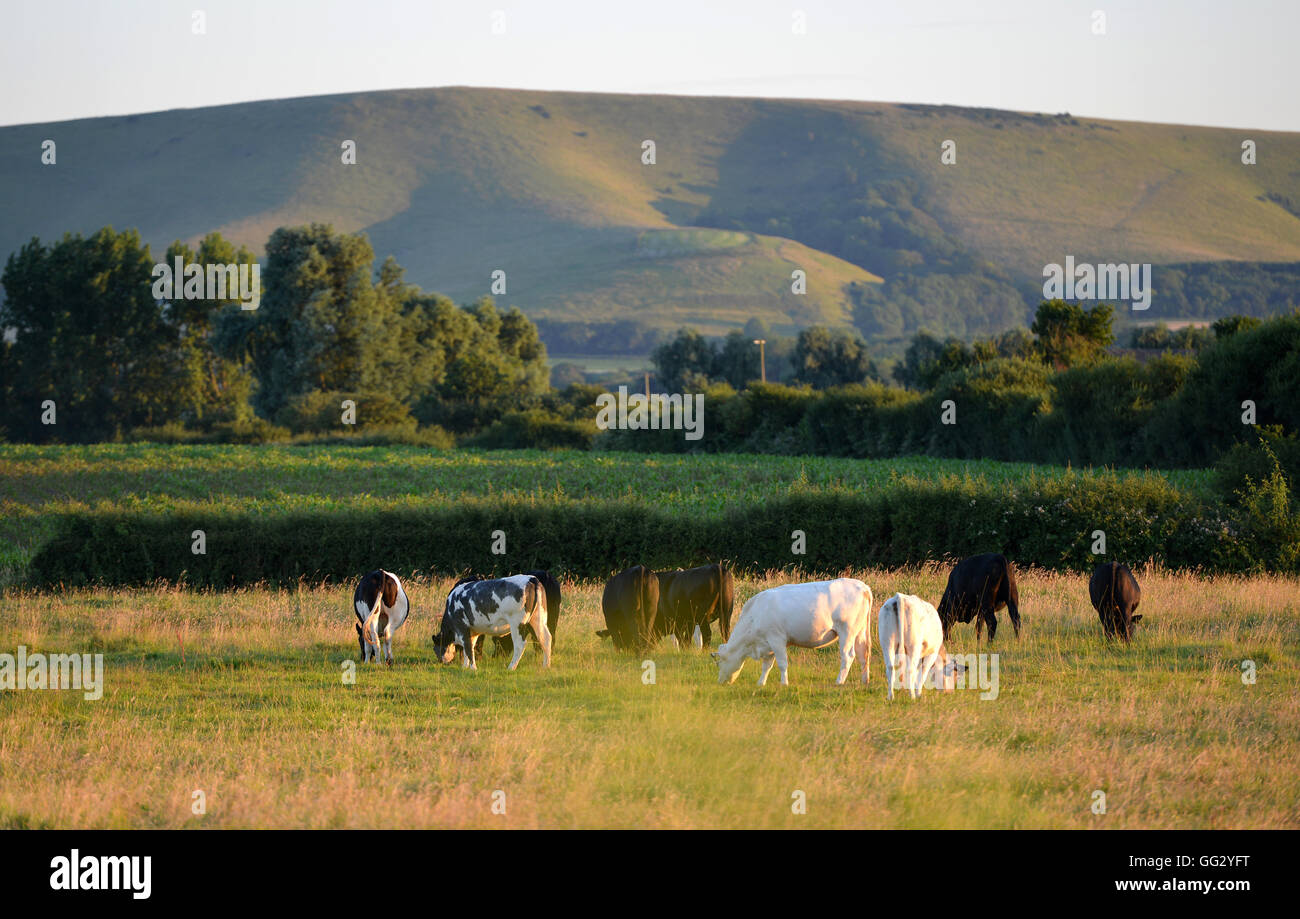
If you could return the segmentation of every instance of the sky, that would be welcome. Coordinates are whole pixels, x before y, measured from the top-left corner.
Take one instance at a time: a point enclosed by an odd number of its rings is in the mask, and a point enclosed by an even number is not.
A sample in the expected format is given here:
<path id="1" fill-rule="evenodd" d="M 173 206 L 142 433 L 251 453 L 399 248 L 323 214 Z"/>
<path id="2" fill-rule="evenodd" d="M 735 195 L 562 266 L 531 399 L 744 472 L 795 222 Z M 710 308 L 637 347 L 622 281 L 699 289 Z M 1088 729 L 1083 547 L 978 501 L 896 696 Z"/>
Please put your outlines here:
<path id="1" fill-rule="evenodd" d="M 1300 0 L 893 0 L 707 2 L 703 0 L 458 0 L 454 2 L 247 0 L 3 0 L 0 9 L 0 126 L 344 92 L 457 85 L 555 90 L 841 99 L 976 106 L 1129 120 L 1300 132 Z M 195 10 L 202 11 L 205 30 L 195 35 Z"/>

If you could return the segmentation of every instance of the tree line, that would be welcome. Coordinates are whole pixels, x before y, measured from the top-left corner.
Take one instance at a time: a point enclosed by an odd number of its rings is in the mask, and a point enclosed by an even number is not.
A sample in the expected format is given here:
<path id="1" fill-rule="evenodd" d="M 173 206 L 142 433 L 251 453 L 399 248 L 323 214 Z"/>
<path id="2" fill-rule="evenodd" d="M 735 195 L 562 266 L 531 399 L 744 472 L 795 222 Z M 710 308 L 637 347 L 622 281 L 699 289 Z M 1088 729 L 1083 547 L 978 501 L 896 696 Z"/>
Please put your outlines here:
<path id="1" fill-rule="evenodd" d="M 329 225 L 276 229 L 267 243 L 260 306 L 246 310 L 229 290 L 226 299 L 186 298 L 179 283 L 168 300 L 154 297 L 154 257 L 135 231 L 103 228 L 87 238 L 73 233 L 47 245 L 36 238 L 9 257 L 0 280 L 6 295 L 0 310 L 0 388 L 4 395 L 0 431 L 9 440 L 87 442 L 144 434 L 226 440 L 256 440 L 297 433 L 340 432 L 345 402 L 354 406 L 356 429 L 411 434 L 418 426 L 455 435 L 479 430 L 507 412 L 539 405 L 549 391 L 545 352 L 535 326 L 517 309 L 500 312 L 489 297 L 462 306 L 405 282 L 402 268 L 390 257 L 376 268 L 374 251 L 364 235 L 336 233 Z M 193 248 L 176 241 L 165 252 L 165 262 L 250 265 L 254 255 L 213 233 Z"/>

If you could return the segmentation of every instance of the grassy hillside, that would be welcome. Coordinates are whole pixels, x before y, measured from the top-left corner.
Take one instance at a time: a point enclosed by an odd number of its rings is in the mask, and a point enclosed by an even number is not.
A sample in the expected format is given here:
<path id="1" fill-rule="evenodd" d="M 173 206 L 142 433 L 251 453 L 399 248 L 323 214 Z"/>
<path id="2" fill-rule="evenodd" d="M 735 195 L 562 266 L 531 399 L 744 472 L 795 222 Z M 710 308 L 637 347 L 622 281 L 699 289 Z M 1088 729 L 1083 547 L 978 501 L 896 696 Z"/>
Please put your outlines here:
<path id="1" fill-rule="evenodd" d="M 274 227 L 316 220 L 369 233 L 379 256 L 396 255 L 413 282 L 464 301 L 487 292 L 493 269 L 507 270 L 508 292 L 501 300 L 537 316 L 577 319 L 635 316 L 660 327 L 690 322 L 715 331 L 759 315 L 781 330 L 812 321 L 848 322 L 850 282 L 871 286 L 891 267 L 869 250 L 855 249 L 847 262 L 842 240 L 819 237 L 819 214 L 882 183 L 904 181 L 914 201 L 899 218 L 1004 269 L 1020 284 L 1039 283 L 1042 264 L 1065 258 L 1181 263 L 1209 260 L 1300 261 L 1300 219 L 1284 203 L 1300 199 L 1300 135 L 1087 120 L 946 107 L 833 102 L 631 96 L 449 88 L 315 97 L 0 129 L 0 252 L 10 252 L 34 234 L 48 239 L 68 230 L 135 227 L 157 248 L 215 230 L 259 250 Z M 744 239 L 678 232 L 701 222 L 741 226 Z M 972 326 L 953 315 L 950 328 L 981 332 L 1016 318 L 1004 310 Z M 810 275 L 807 297 L 790 295 L 789 274 L 797 266 Z M 1259 144 L 1259 165 L 1240 165 L 1240 142 L 1247 135 Z M 40 144 L 45 137 L 57 141 L 57 166 L 40 165 Z M 939 165 L 940 144 L 957 141 L 957 165 Z M 357 165 L 340 164 L 340 142 L 357 142 Z M 657 164 L 642 165 L 641 144 L 655 140 Z M 792 241 L 778 226 L 791 214 L 802 215 Z"/>

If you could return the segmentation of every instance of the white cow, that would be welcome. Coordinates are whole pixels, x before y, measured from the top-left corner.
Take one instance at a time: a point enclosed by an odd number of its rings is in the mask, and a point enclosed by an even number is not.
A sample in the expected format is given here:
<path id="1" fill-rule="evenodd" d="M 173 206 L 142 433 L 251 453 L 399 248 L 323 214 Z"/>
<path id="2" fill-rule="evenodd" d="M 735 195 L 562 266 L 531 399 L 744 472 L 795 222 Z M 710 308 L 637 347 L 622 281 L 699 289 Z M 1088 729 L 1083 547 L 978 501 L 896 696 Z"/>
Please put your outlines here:
<path id="1" fill-rule="evenodd" d="M 896 674 L 901 671 L 900 683 L 914 699 L 920 696 L 924 685 L 929 684 L 950 692 L 955 687 L 955 673 L 962 669 L 948 654 L 944 646 L 942 624 L 936 608 L 919 597 L 899 593 L 882 604 L 879 612 L 878 635 L 885 663 L 888 686 L 888 699 L 893 699 Z"/>
<path id="2" fill-rule="evenodd" d="M 822 648 L 839 639 L 841 667 L 836 681 L 837 685 L 844 683 L 856 655 L 862 662 L 862 683 L 868 683 L 870 668 L 870 646 L 869 623 L 873 600 L 870 588 L 859 579 L 841 578 L 835 580 L 785 585 L 760 592 L 745 604 L 728 640 L 713 655 L 719 664 L 719 684 L 734 683 L 747 657 L 763 663 L 757 685 L 764 686 L 773 663 L 779 667 L 781 685 L 787 685 L 787 646 Z"/>

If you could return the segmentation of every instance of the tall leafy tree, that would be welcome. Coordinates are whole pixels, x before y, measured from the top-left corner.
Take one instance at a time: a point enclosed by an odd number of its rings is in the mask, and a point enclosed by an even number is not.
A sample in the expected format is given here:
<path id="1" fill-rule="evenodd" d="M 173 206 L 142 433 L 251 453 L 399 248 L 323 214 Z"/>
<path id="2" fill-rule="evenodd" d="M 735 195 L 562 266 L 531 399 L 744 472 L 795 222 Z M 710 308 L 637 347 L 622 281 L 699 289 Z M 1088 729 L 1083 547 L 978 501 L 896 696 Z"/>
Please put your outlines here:
<path id="1" fill-rule="evenodd" d="M 1080 304 L 1057 300 L 1041 302 L 1031 329 L 1035 337 L 1039 352 L 1046 362 L 1058 368 L 1063 368 L 1094 361 L 1115 340 L 1112 329 L 1113 309 L 1109 304 L 1102 303 L 1086 310 Z"/>
<path id="2" fill-rule="evenodd" d="M 70 233 L 49 246 L 34 238 L 8 259 L 1 279 L 6 297 L 0 309 L 0 326 L 11 340 L 4 352 L 4 426 L 12 438 L 33 441 L 91 441 L 109 439 L 132 427 L 162 423 L 178 416 L 186 397 L 175 381 L 185 374 L 178 320 L 162 310 L 152 295 L 153 257 L 134 229 L 118 233 L 108 226 L 87 238 Z M 55 425 L 42 424 L 42 405 L 48 400 L 54 402 Z"/>
<path id="3" fill-rule="evenodd" d="M 868 352 L 867 344 L 858 333 L 840 329 L 833 330 L 824 326 L 811 326 L 799 332 L 792 358 L 795 379 L 810 384 L 816 388 L 824 388 L 837 385 L 862 382 L 878 378 L 877 369 Z"/>

